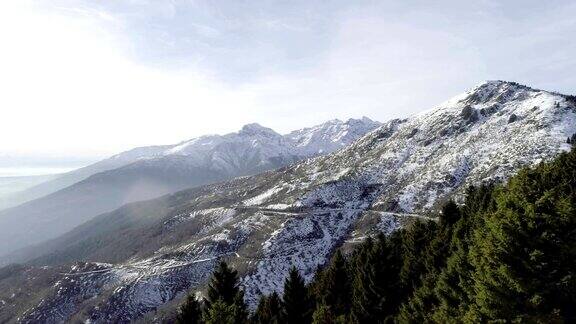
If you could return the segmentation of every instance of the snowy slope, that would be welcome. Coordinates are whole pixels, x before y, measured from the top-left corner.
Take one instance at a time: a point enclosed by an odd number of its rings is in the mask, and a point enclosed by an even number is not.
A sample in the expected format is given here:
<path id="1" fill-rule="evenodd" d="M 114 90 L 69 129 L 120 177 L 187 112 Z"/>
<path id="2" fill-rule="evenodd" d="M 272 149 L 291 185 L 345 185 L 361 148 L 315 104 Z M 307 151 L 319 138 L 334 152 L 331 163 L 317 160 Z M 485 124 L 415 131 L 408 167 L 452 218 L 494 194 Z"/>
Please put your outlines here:
<path id="1" fill-rule="evenodd" d="M 345 122 L 335 119 L 314 127 L 293 131 L 285 136 L 291 141 L 295 147 L 295 151 L 299 154 L 309 156 L 336 151 L 350 144 L 370 131 L 380 126 L 380 123 L 373 121 L 366 117 L 360 119 L 350 119 Z"/>
<path id="2" fill-rule="evenodd" d="M 350 119 L 344 122 L 336 119 L 315 126 L 294 131 L 286 135 L 281 135 L 269 128 L 264 127 L 256 123 L 246 125 L 238 132 L 221 136 L 215 135 L 204 136 L 180 143 L 170 147 L 162 152 L 160 157 L 153 157 L 166 159 L 172 156 L 185 156 L 198 165 L 209 165 L 213 168 L 224 172 L 233 173 L 239 168 L 259 168 L 271 164 L 288 164 L 278 162 L 283 160 L 291 162 L 300 159 L 333 152 L 346 146 L 380 125 L 381 124 L 364 117 L 360 119 Z"/>
<path id="3" fill-rule="evenodd" d="M 255 124 L 245 125 L 240 131 L 224 135 L 203 136 L 174 145 L 136 148 L 56 179 L 61 185 L 79 177 L 87 176 L 78 182 L 45 196 L 11 209 L 0 211 L 0 264 L 8 262 L 20 262 L 26 259 L 18 256 L 20 252 L 7 256 L 7 254 L 30 245 L 54 238 L 66 232 L 100 214 L 111 211 L 125 204 L 154 198 L 192 187 L 228 180 L 235 177 L 250 175 L 285 166 L 300 160 L 338 149 L 377 127 L 378 123 L 365 118 L 360 120 L 330 121 L 328 127 L 322 125 L 298 131 L 299 136 L 312 138 L 304 145 L 297 136 L 283 136 L 268 128 Z M 33 253 L 39 254 L 42 249 L 33 249 Z M 349 136 L 342 136 L 342 132 L 349 132 Z"/>
<path id="4" fill-rule="evenodd" d="M 293 161 L 305 157 L 328 153 L 341 148 L 379 126 L 379 123 L 364 117 L 360 119 L 351 119 L 346 122 L 335 120 L 309 128 L 298 130 L 283 136 L 268 128 L 255 124 L 245 125 L 239 132 L 222 135 L 206 135 L 176 144 L 170 145 L 150 146 L 134 148 L 80 169 L 69 172 L 12 195 L 2 203 L 3 210 L 50 194 L 79 182 L 95 174 L 119 168 L 141 160 L 154 159 L 163 159 L 170 160 L 170 156 L 182 161 L 181 157 L 185 155 L 188 165 L 213 165 L 215 169 L 225 171 L 230 174 L 234 174 L 237 167 L 244 161 L 253 162 L 256 158 L 259 169 Z M 246 161 L 245 153 L 250 150 L 254 152 Z M 275 163 L 266 162 L 267 159 L 276 159 Z"/>
<path id="5" fill-rule="evenodd" d="M 510 82 L 489 81 L 431 110 L 403 120 L 392 120 L 341 150 L 274 171 L 180 192 L 157 200 L 131 205 L 98 217 L 89 224 L 62 237 L 46 260 L 74 255 L 79 259 L 109 262 L 105 263 L 79 263 L 64 274 L 37 283 L 45 297 L 40 304 L 36 298 L 2 298 L 6 306 L 0 306 L 29 321 L 56 322 L 66 320 L 89 320 L 93 322 L 128 321 L 159 309 L 169 311 L 188 289 L 201 288 L 218 258 L 225 258 L 240 271 L 247 301 L 254 307 L 259 294 L 282 290 L 282 281 L 291 265 L 296 265 L 309 280 L 317 266 L 325 262 L 335 248 L 363 237 L 367 231 L 378 230 L 389 232 L 410 220 L 425 218 L 424 213 L 449 197 L 457 198 L 468 185 L 499 179 L 504 180 L 523 167 L 546 161 L 569 149 L 565 139 L 576 132 L 576 98 L 533 89 Z M 46 267 L 42 271 L 49 272 L 56 268 Z M 115 250 L 125 254 L 111 256 Z"/>
<path id="6" fill-rule="evenodd" d="M 338 163 L 339 167 L 354 170 L 351 175 L 360 175 L 370 182 L 386 186 L 374 204 L 386 210 L 396 210 L 406 212 L 426 210 L 433 206 L 435 201 L 455 191 L 459 192 L 468 184 L 506 178 L 520 167 L 536 164 L 570 148 L 565 138 L 576 131 L 576 120 L 574 114 L 574 97 L 566 97 L 543 91 L 538 91 L 517 84 L 497 81 L 483 83 L 465 94 L 445 102 L 434 109 L 407 119 L 388 122 L 377 132 L 372 133 L 345 150 L 321 160 L 328 164 Z"/>

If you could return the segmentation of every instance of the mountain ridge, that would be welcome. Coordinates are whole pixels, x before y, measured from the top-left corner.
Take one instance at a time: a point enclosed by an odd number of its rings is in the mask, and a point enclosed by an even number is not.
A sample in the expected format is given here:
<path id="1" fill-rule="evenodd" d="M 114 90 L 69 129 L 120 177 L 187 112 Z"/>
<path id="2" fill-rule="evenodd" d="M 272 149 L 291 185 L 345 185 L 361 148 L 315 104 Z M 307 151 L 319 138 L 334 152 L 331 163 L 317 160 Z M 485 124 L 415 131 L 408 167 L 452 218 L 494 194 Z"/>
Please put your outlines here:
<path id="1" fill-rule="evenodd" d="M 56 321 L 69 319 L 88 320 L 93 322 L 128 321 L 168 306 L 190 288 L 201 289 L 208 273 L 219 259 L 225 258 L 239 270 L 248 303 L 254 307 L 259 295 L 282 291 L 282 282 L 292 264 L 310 281 L 317 266 L 322 266 L 334 250 L 347 242 L 354 242 L 375 231 L 390 232 L 434 208 L 445 199 L 458 199 L 468 186 L 484 182 L 503 181 L 520 169 L 546 161 L 571 148 L 565 139 L 576 132 L 576 100 L 572 97 L 536 90 L 510 82 L 496 81 L 482 84 L 426 112 L 408 118 L 389 121 L 343 149 L 327 155 L 308 159 L 275 171 L 183 191 L 148 202 L 136 203 L 97 217 L 81 231 L 67 233 L 83 239 L 65 241 L 64 246 L 54 248 L 52 257 L 74 254 L 80 260 L 84 249 L 92 250 L 88 262 L 77 263 L 48 283 L 37 283 L 47 297 L 40 306 L 21 298 L 13 304 L 30 310 L 22 318 L 39 321 Z M 111 248 L 129 252 L 107 263 L 93 262 L 112 254 Z M 56 266 L 40 270 L 50 273 Z M 118 222 L 111 228 L 104 228 L 113 221 Z M 124 243 L 120 237 L 130 238 Z"/>
<path id="2" fill-rule="evenodd" d="M 73 178 L 80 174 L 87 177 L 71 185 L 32 201 L 0 212 L 0 256 L 19 248 L 58 236 L 96 215 L 113 210 L 127 203 L 150 199 L 195 186 L 226 180 L 234 177 L 250 175 L 284 166 L 314 155 L 330 152 L 344 146 L 351 141 L 376 127 L 378 123 L 365 118 L 352 126 L 343 122 L 333 123 L 331 129 L 323 132 L 324 136 L 330 140 L 331 145 L 311 141 L 309 145 L 323 148 L 322 152 L 297 148 L 293 138 L 288 138 L 257 124 L 246 125 L 240 131 L 223 135 L 202 136 L 170 146 L 156 146 L 136 148 L 119 154 L 76 172 L 64 176 Z M 334 138 L 343 128 L 357 132 L 348 138 Z M 308 132 L 302 131 L 299 136 L 306 136 Z M 95 170 L 100 171 L 93 174 L 88 174 Z"/>
<path id="3" fill-rule="evenodd" d="M 238 132 L 229 133 L 222 135 L 212 134 L 204 135 L 180 142 L 175 144 L 144 146 L 135 148 L 115 154 L 105 159 L 84 167 L 59 175 L 55 175 L 54 178 L 40 183 L 20 191 L 13 193 L 6 197 L 0 198 L 1 207 L 0 211 L 20 205 L 32 200 L 40 198 L 84 180 L 90 176 L 97 173 L 115 169 L 138 161 L 142 159 L 147 159 L 174 154 L 181 154 L 181 148 L 202 140 L 211 139 L 215 139 L 229 136 L 241 133 L 243 128 L 245 134 L 248 129 L 256 126 L 261 129 L 267 129 L 269 134 L 271 132 L 287 138 L 292 133 L 315 128 L 322 124 L 293 131 L 290 133 L 282 135 L 269 128 L 262 126 L 257 123 L 252 123 L 243 126 Z M 379 123 L 365 117 L 358 119 L 351 118 L 345 121 L 335 119 L 340 125 L 346 125 L 352 121 L 361 122 L 366 126 L 360 128 L 365 128 L 376 127 Z M 311 154 L 320 154 L 317 152 L 313 153 L 307 152 L 308 153 L 297 152 L 300 154 L 310 155 Z M 285 145 L 290 145 L 290 143 L 285 143 Z"/>

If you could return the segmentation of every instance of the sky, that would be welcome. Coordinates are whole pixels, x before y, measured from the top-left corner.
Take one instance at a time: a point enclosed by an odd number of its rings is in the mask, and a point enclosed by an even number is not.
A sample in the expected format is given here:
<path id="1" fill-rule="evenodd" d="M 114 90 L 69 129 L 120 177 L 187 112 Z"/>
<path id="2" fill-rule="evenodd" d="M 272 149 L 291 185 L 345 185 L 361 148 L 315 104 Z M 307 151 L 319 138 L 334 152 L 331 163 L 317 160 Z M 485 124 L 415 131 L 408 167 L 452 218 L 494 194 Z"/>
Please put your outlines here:
<path id="1" fill-rule="evenodd" d="M 395 0 L 391 1 L 307 0 L 279 1 L 203 0 L 9 0 L 0 2 L 0 166 L 40 162 L 55 167 L 62 163 L 83 164 L 138 146 L 175 143 L 201 135 L 234 132 L 244 124 L 256 122 L 282 133 L 337 118 L 344 119 L 366 116 L 381 121 L 407 116 L 432 107 L 486 80 L 502 79 L 569 94 L 576 93 L 576 1 L 425 1 Z"/>

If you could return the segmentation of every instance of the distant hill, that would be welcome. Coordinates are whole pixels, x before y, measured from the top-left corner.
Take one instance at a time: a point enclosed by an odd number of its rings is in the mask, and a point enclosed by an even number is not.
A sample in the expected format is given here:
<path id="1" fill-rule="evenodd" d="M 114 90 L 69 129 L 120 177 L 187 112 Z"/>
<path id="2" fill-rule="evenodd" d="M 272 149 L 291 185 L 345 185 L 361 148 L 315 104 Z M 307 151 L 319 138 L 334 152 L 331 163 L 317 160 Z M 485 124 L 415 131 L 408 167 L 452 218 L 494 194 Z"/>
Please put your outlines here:
<path id="1" fill-rule="evenodd" d="M 57 191 L 10 209 L 0 211 L 0 256 L 20 248 L 58 236 L 102 213 L 111 211 L 127 203 L 154 198 L 188 188 L 254 174 L 288 165 L 299 160 L 331 152 L 342 148 L 377 127 L 380 123 L 364 118 L 345 121 L 333 120 L 317 126 L 296 131 L 284 136 L 257 124 L 246 125 L 238 132 L 225 135 L 207 135 L 174 145 L 143 147 L 122 153 L 87 167 L 69 173 L 30 189 L 25 194 L 45 192 L 63 187 Z"/>

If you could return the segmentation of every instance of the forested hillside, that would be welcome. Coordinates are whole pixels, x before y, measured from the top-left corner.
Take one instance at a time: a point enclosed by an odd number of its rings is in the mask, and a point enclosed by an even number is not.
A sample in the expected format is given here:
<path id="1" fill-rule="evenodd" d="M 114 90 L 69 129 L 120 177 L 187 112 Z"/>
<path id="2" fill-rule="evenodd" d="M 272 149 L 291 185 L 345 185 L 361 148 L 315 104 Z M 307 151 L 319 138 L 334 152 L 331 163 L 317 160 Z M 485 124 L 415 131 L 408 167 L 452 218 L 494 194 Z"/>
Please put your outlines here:
<path id="1" fill-rule="evenodd" d="M 254 314 L 248 315 L 235 272 L 222 263 L 215 271 L 208 289 L 207 300 L 191 298 L 181 307 L 179 322 L 240 323 L 251 321 L 255 323 L 424 323 L 429 322 L 442 323 L 519 322 L 534 323 L 575 322 L 576 315 L 576 148 L 549 163 L 542 163 L 535 168 L 525 169 L 504 184 L 489 184 L 469 189 L 464 204 L 446 203 L 437 221 L 418 222 L 391 235 L 368 239 L 350 254 L 345 256 L 338 250 L 328 265 L 318 271 L 312 282 L 306 285 L 296 270 L 292 270 L 285 282 L 283 297 L 276 294 L 262 297 Z"/>

